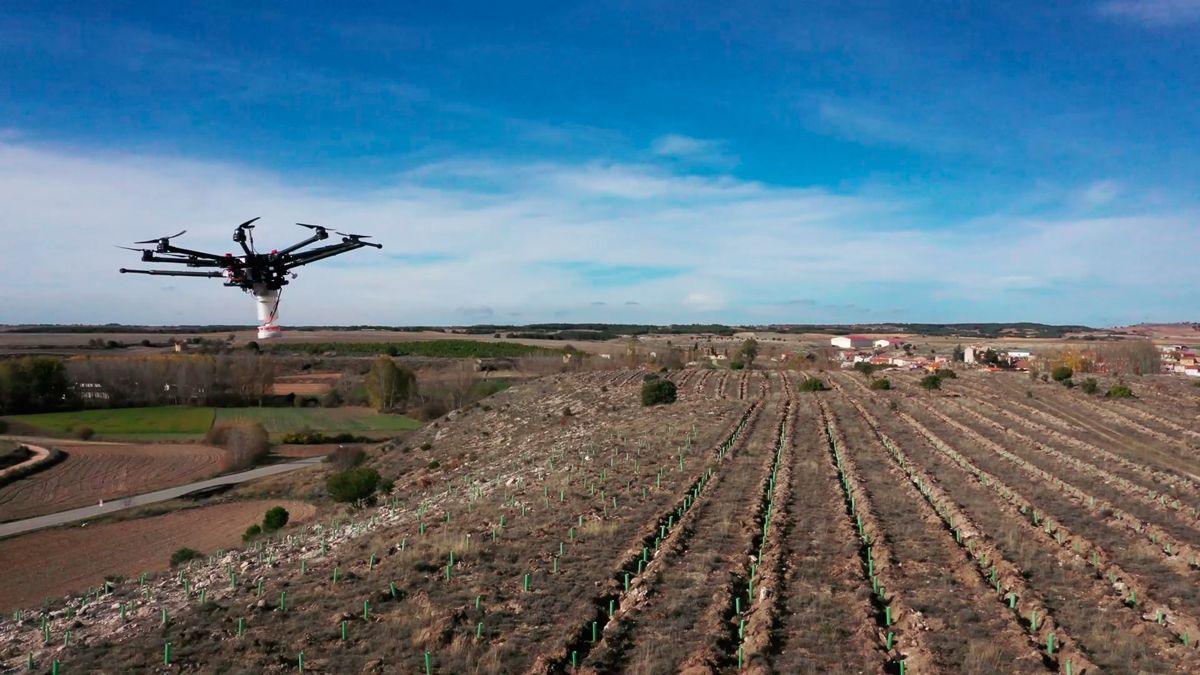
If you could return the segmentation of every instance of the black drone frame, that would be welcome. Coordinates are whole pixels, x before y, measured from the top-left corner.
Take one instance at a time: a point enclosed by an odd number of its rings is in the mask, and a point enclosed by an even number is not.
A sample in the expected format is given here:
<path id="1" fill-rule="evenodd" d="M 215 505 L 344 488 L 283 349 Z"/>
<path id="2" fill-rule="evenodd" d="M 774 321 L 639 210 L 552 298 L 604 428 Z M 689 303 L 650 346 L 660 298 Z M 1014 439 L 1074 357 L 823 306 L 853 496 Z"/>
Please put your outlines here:
<path id="1" fill-rule="evenodd" d="M 193 268 L 216 268 L 211 271 L 188 271 L 165 269 L 142 270 L 121 268 L 119 272 L 162 276 L 225 278 L 225 285 L 250 291 L 277 290 L 288 284 L 290 278 L 296 278 L 293 269 L 363 247 L 383 248 L 381 244 L 364 241 L 370 236 L 335 232 L 342 237 L 341 242 L 301 251 L 304 247 L 329 238 L 329 230 L 323 226 L 300 223 L 296 223 L 313 231 L 311 236 L 286 248 L 260 254 L 254 248 L 253 229 L 257 217 L 236 226 L 233 237 L 245 253 L 237 257 L 230 253 L 221 255 L 179 247 L 172 244 L 171 240 L 185 234 L 186 230 L 173 235 L 137 242 L 139 244 L 156 244 L 154 250 L 120 247 L 141 252 L 143 262 L 182 265 Z"/>

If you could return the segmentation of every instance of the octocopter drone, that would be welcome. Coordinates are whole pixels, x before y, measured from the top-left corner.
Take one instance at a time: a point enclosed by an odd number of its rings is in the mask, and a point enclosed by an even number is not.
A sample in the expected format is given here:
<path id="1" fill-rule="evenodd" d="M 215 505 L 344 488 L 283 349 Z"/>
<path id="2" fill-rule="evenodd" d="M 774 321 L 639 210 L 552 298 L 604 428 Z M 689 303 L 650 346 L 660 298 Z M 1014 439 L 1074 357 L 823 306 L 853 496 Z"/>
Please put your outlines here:
<path id="1" fill-rule="evenodd" d="M 277 323 L 281 289 L 298 275 L 292 269 L 363 247 L 383 248 L 381 244 L 364 241 L 370 236 L 335 232 L 342 238 L 340 243 L 326 245 L 302 251 L 304 247 L 329 238 L 329 230 L 323 226 L 300 223 L 296 224 L 312 231 L 311 236 L 289 247 L 260 254 L 254 248 L 253 229 L 257 217 L 235 227 L 233 239 L 244 250 L 244 255 L 206 253 L 172 245 L 171 240 L 185 234 L 186 230 L 173 235 L 134 243 L 156 245 L 154 249 L 122 248 L 141 252 L 143 262 L 175 264 L 193 268 L 215 268 L 210 271 L 189 271 L 169 269 L 141 270 L 121 268 L 119 272 L 151 275 L 224 278 L 226 286 L 237 287 L 253 295 L 257 304 L 259 339 L 278 337 L 282 333 Z"/>

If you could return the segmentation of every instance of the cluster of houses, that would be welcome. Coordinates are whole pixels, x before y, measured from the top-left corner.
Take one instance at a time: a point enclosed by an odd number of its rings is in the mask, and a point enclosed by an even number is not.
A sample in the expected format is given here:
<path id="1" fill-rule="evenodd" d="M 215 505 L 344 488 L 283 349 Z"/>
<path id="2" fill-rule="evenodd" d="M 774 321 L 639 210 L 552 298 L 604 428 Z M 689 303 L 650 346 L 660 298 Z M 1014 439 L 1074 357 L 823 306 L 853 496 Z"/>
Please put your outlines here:
<path id="1" fill-rule="evenodd" d="M 875 365 L 932 371 L 941 368 L 945 368 L 950 360 L 946 355 L 931 354 L 927 356 L 917 354 L 907 347 L 908 343 L 900 338 L 872 338 L 861 334 L 831 337 L 830 344 L 839 350 L 837 357 L 843 367 L 853 367 L 855 363 L 865 362 Z M 1033 355 L 1030 351 L 1020 350 L 999 351 L 980 344 L 964 347 L 961 362 L 998 369 L 1028 370 Z M 889 348 L 893 353 L 885 353 Z"/>
<path id="2" fill-rule="evenodd" d="M 1183 345 L 1163 345 L 1158 347 L 1164 372 L 1179 374 L 1191 377 L 1200 377 L 1200 356 L 1195 350 Z"/>

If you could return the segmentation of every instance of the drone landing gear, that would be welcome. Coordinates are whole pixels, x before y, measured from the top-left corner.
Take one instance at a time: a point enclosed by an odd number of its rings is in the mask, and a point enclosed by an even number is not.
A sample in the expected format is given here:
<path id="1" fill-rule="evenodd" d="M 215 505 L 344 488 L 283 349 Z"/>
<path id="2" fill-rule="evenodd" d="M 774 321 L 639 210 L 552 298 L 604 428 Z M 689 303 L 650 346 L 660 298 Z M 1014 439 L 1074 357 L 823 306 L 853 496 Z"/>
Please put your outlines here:
<path id="1" fill-rule="evenodd" d="M 281 292 L 277 289 L 268 288 L 261 286 L 254 286 L 253 293 L 256 303 L 257 315 L 259 323 L 257 335 L 258 339 L 267 339 L 276 338 L 282 336 L 282 331 L 278 324 L 278 311 Z"/>

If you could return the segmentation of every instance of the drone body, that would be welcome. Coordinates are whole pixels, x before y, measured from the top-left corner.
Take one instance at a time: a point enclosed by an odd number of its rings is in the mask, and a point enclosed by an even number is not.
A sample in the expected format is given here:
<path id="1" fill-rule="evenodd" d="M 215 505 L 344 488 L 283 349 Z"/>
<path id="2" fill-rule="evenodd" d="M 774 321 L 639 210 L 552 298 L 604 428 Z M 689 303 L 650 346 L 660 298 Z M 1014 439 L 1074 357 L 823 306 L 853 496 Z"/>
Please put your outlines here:
<path id="1" fill-rule="evenodd" d="M 244 255 L 236 256 L 231 253 L 215 254 L 173 246 L 171 240 L 187 232 L 135 243 L 156 245 L 154 249 L 128 249 L 142 252 L 142 262 L 174 264 L 194 268 L 210 268 L 209 271 L 157 270 L 138 270 L 121 268 L 120 272 L 152 275 L 224 278 L 226 286 L 238 287 L 254 296 L 259 320 L 258 337 L 265 340 L 282 334 L 278 324 L 278 308 L 282 287 L 296 277 L 295 268 L 363 247 L 383 248 L 380 244 L 363 241 L 369 236 L 340 233 L 342 242 L 305 250 L 301 249 L 330 237 L 328 229 L 321 226 L 298 223 L 314 232 L 310 237 L 284 249 L 259 254 L 255 249 L 253 239 L 254 218 L 236 227 L 232 238 L 244 250 Z"/>

